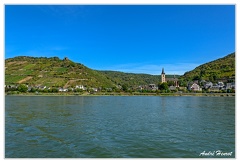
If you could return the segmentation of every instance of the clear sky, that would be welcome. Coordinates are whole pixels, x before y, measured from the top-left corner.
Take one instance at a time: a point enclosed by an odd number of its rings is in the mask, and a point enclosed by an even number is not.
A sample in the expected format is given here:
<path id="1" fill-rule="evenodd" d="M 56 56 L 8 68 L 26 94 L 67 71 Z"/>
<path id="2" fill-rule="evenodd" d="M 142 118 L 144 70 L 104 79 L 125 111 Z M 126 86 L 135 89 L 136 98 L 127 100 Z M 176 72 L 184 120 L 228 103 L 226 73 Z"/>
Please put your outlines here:
<path id="1" fill-rule="evenodd" d="M 5 58 L 11 58 L 17 56 L 52 57 L 57 56 L 62 59 L 66 56 L 71 60 L 75 62 L 81 63 L 90 68 L 100 70 L 114 70 L 126 72 L 156 74 L 160 74 L 163 67 L 164 67 L 166 74 L 183 74 L 201 64 L 217 59 L 235 51 L 235 5 L 229 5 L 154 5 L 54 5 L 5 5 Z"/>

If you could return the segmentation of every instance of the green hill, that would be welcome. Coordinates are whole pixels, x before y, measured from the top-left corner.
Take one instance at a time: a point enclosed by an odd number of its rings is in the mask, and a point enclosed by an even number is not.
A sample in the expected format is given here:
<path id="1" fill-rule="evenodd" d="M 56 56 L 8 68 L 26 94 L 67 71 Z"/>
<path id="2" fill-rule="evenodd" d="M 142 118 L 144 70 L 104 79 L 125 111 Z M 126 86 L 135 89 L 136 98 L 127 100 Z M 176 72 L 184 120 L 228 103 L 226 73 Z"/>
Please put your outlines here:
<path id="1" fill-rule="evenodd" d="M 236 79 L 235 78 L 235 52 L 224 57 L 201 65 L 197 67 L 193 70 L 185 73 L 184 75 L 180 77 L 180 80 L 190 81 L 195 80 L 205 80 L 214 82 L 220 80 L 227 81 Z"/>
<path id="2" fill-rule="evenodd" d="M 48 86 L 63 87 L 69 87 L 77 85 L 82 85 L 90 87 L 113 87 L 116 85 L 104 75 L 85 66 L 79 63 L 75 63 L 70 60 L 66 58 L 62 60 L 57 57 L 48 58 L 44 57 L 37 58 L 35 57 L 30 57 L 23 56 L 19 57 L 11 58 L 5 60 L 5 85 L 12 84 L 23 84 Z"/>
<path id="3" fill-rule="evenodd" d="M 61 87 L 74 87 L 77 85 L 82 85 L 86 87 L 102 87 L 111 88 L 116 87 L 119 85 L 126 85 L 130 87 L 136 87 L 140 85 L 158 84 L 160 80 L 160 75 L 138 74 L 130 73 L 126 73 L 114 71 L 99 71 L 91 69 L 79 63 L 76 63 L 66 58 L 64 59 L 60 59 L 57 57 L 49 57 L 51 58 L 43 57 L 34 57 L 21 56 L 17 57 L 11 58 L 5 60 L 5 85 L 20 84 L 26 84 L 34 86 Z M 170 75 L 165 75 L 168 77 L 173 77 Z"/>

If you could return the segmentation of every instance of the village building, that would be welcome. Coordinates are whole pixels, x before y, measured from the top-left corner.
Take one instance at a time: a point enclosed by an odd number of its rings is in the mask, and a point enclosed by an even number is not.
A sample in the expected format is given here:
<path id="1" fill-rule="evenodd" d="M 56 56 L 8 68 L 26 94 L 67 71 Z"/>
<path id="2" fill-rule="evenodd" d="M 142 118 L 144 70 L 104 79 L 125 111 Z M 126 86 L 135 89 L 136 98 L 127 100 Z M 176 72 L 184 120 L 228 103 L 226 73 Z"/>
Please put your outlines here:
<path id="1" fill-rule="evenodd" d="M 206 82 L 206 84 L 204 86 L 205 89 L 208 89 L 212 87 L 213 85 L 213 83 L 211 82 Z"/>
<path id="2" fill-rule="evenodd" d="M 227 83 L 226 85 L 226 89 L 235 89 L 235 83 Z"/>
<path id="3" fill-rule="evenodd" d="M 225 86 L 223 82 L 221 81 L 219 82 L 218 83 L 219 87 L 222 88 Z"/>
<path id="4" fill-rule="evenodd" d="M 193 91 L 202 91 L 202 88 L 196 83 L 192 83 L 194 84 L 189 84 L 188 86 L 188 90 Z"/>
<path id="5" fill-rule="evenodd" d="M 169 90 L 174 91 L 178 90 L 177 89 L 176 86 L 171 86 L 170 85 Z"/>
<path id="6" fill-rule="evenodd" d="M 87 88 L 82 85 L 76 85 L 75 88 L 78 89 L 87 90 Z"/>
<path id="7" fill-rule="evenodd" d="M 92 88 L 93 91 L 96 92 L 99 90 L 96 88 Z"/>
<path id="8" fill-rule="evenodd" d="M 59 88 L 59 90 L 58 88 L 59 92 L 67 92 L 69 90 L 65 88 Z"/>
<path id="9" fill-rule="evenodd" d="M 158 87 L 154 84 L 149 84 L 149 86 L 150 90 L 154 91 L 158 90 Z"/>
<path id="10" fill-rule="evenodd" d="M 43 90 L 47 88 L 46 86 L 39 85 L 35 87 L 36 89 Z"/>
<path id="11" fill-rule="evenodd" d="M 220 86 L 218 84 L 214 84 L 209 90 L 209 91 L 214 92 L 216 92 L 220 90 Z"/>

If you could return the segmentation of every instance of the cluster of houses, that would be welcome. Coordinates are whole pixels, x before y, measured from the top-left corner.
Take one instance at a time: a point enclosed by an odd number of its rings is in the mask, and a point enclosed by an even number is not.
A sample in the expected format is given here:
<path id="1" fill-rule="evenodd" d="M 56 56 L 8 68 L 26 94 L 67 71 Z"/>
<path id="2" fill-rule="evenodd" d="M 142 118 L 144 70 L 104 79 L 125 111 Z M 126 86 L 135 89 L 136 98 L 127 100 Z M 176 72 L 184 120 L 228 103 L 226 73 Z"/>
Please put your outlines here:
<path id="1" fill-rule="evenodd" d="M 161 83 L 168 82 L 166 81 L 171 81 L 175 84 L 171 86 L 170 85 L 169 90 L 173 91 L 178 90 L 186 90 L 195 92 L 199 92 L 205 90 L 209 91 L 210 92 L 217 92 L 226 90 L 231 90 L 235 89 L 235 82 L 230 82 L 232 83 L 225 82 L 219 81 L 216 83 L 211 83 L 213 82 L 203 80 L 199 81 L 198 80 L 189 82 L 187 85 L 187 87 L 180 87 L 178 81 L 178 79 L 174 77 L 175 78 L 166 78 L 165 75 L 164 69 L 162 69 L 161 79 Z"/>
<path id="2" fill-rule="evenodd" d="M 212 82 L 202 81 L 200 82 L 200 86 L 197 81 L 194 82 L 190 82 L 188 85 L 188 90 L 191 91 L 198 91 L 207 90 L 211 92 L 217 92 L 223 90 L 230 90 L 235 89 L 235 82 L 227 83 L 225 83 L 225 84 L 221 81 L 218 82 L 213 84 Z"/>
<path id="3" fill-rule="evenodd" d="M 205 81 L 197 82 L 199 81 L 195 81 L 193 82 L 189 82 L 187 86 L 188 87 L 180 87 L 177 85 L 169 86 L 168 90 L 172 91 L 187 90 L 193 92 L 200 92 L 204 90 L 208 90 L 210 92 L 218 92 L 224 90 L 230 90 L 235 89 L 235 84 L 234 82 L 228 83 L 224 83 L 220 81 L 216 83 L 209 82 Z M 81 91 L 87 91 L 91 90 L 92 92 L 96 92 L 101 91 L 101 88 L 88 88 L 82 85 L 76 85 L 75 87 L 65 88 L 62 87 L 56 88 L 58 92 Z M 145 90 L 150 91 L 156 91 L 158 90 L 158 86 L 155 84 L 151 84 L 147 85 L 143 85 L 132 88 L 132 90 L 137 91 L 141 91 Z M 40 91 L 48 90 L 52 89 L 51 87 L 43 86 L 28 86 L 27 84 L 27 91 L 29 92 L 33 89 Z M 11 89 L 17 89 L 18 87 L 18 85 L 5 85 L 5 88 Z M 113 89 L 111 88 L 105 88 L 106 91 L 113 91 Z"/>
<path id="4" fill-rule="evenodd" d="M 189 82 L 187 86 L 188 87 L 182 87 L 174 85 L 168 87 L 170 88 L 167 88 L 171 91 L 186 90 L 193 92 L 200 92 L 204 90 L 206 90 L 210 92 L 215 92 L 231 90 L 235 89 L 235 83 L 233 82 L 229 83 L 225 83 L 225 84 L 221 81 L 220 81 L 216 83 L 209 82 L 203 81 L 201 81 L 200 85 L 198 81 L 193 81 L 195 82 Z M 139 89 L 137 90 L 145 90 L 154 91 L 158 90 L 158 87 L 154 84 L 148 84 L 150 85 L 139 86 Z"/>

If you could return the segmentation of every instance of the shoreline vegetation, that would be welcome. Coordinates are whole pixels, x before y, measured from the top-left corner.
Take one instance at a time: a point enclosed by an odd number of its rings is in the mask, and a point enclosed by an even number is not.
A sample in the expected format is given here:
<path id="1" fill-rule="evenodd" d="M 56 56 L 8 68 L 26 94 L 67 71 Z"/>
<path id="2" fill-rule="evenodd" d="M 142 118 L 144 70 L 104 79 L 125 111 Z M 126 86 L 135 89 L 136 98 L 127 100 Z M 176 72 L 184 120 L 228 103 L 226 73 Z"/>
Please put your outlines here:
<path id="1" fill-rule="evenodd" d="M 129 93 L 124 92 L 116 93 L 117 92 L 111 93 L 105 93 L 101 92 L 97 93 L 76 93 L 70 92 L 72 93 L 66 92 L 62 93 L 62 92 L 60 93 L 25 93 L 11 94 L 5 93 L 5 96 L 197 96 L 216 97 L 234 97 L 235 95 L 235 93 L 141 93 L 137 92 Z"/>

